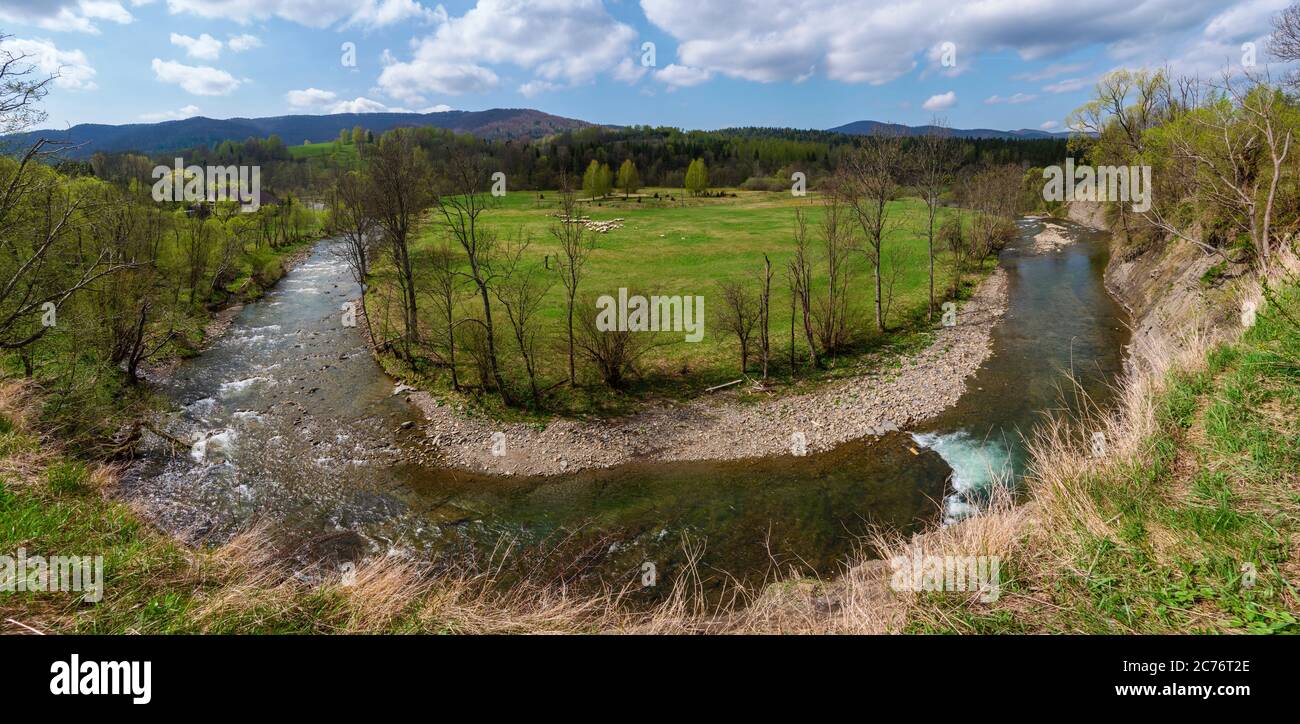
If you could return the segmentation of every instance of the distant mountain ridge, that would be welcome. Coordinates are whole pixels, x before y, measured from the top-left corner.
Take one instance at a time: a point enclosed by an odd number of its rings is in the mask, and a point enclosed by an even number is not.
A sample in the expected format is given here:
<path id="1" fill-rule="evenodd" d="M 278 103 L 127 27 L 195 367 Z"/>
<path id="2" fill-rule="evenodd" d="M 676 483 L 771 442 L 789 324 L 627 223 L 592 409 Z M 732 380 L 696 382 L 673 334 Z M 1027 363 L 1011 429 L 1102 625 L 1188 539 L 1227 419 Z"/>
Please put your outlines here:
<path id="1" fill-rule="evenodd" d="M 80 145 L 68 155 L 84 159 L 97 152 L 135 151 L 150 154 L 189 148 L 202 143 L 212 147 L 225 140 L 242 141 L 251 136 L 261 138 L 276 134 L 288 146 L 298 145 L 305 141 L 322 142 L 338 138 L 341 130 L 361 126 L 377 133 L 400 127 L 431 126 L 491 139 L 540 138 L 550 134 L 592 126 L 589 122 L 561 117 L 530 109 L 493 109 L 481 111 L 449 111 L 429 113 L 352 113 L 317 115 L 294 115 L 258 118 L 215 119 L 199 116 L 181 120 L 121 125 L 81 124 L 68 128 L 33 131 L 4 137 L 20 144 L 43 137 Z"/>
<path id="2" fill-rule="evenodd" d="M 1007 131 L 988 129 L 943 129 L 954 138 L 981 138 L 1018 140 L 1067 138 L 1071 135 L 1069 131 L 1059 132 L 1052 132 L 1030 129 L 1022 129 Z M 899 133 L 911 136 L 924 135 L 933 131 L 938 127 L 930 125 L 912 126 L 868 120 L 862 120 L 827 129 L 831 132 L 852 135 L 867 135 L 880 131 Z"/>
<path id="3" fill-rule="evenodd" d="M 74 158 L 87 158 L 98 151 L 111 152 L 133 151 L 150 154 L 181 150 L 204 144 L 211 147 L 227 140 L 242 141 L 251 136 L 261 138 L 277 134 L 288 147 L 306 142 L 325 142 L 337 138 L 341 130 L 361 126 L 377 133 L 400 127 L 430 126 L 491 139 L 535 139 L 558 133 L 599 125 L 587 121 L 557 116 L 532 109 L 510 109 L 498 108 L 481 111 L 449 111 L 429 113 L 354 113 L 219 119 L 198 116 L 180 120 L 119 125 L 79 124 L 66 129 L 50 129 L 13 134 L 2 139 L 20 146 L 42 137 L 77 145 L 67 155 Z M 1069 133 L 1024 129 L 1005 131 L 990 129 L 946 129 L 953 137 L 1021 140 L 1067 138 Z M 867 120 L 862 120 L 828 129 L 824 132 L 852 135 L 866 135 L 882 130 L 915 136 L 931 132 L 935 126 L 911 126 Z"/>

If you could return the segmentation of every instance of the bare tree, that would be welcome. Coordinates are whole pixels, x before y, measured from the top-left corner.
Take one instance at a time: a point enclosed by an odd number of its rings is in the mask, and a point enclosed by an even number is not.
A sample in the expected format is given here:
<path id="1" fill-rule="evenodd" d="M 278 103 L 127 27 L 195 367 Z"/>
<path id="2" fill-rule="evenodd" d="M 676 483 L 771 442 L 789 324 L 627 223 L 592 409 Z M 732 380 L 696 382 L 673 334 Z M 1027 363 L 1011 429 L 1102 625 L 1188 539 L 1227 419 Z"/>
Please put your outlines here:
<path id="1" fill-rule="evenodd" d="M 50 84 L 58 77 L 54 74 L 44 76 L 38 72 L 38 66 L 27 54 L 17 53 L 0 46 L 0 135 L 23 131 L 45 121 L 46 115 L 39 104 L 48 92 Z M 13 36 L 0 33 L 0 45 Z"/>
<path id="2" fill-rule="evenodd" d="M 1272 19 L 1273 29 L 1270 37 L 1269 48 L 1270 53 L 1281 60 L 1287 62 L 1300 60 L 1300 3 L 1290 5 Z M 1288 83 L 1294 86 L 1300 86 L 1300 71 L 1293 71 L 1288 77 Z"/>
<path id="3" fill-rule="evenodd" d="M 759 318 L 760 348 L 762 359 L 762 378 L 767 380 L 770 357 L 770 318 L 772 269 L 770 260 L 765 252 L 761 292 L 759 298 Z"/>
<path id="4" fill-rule="evenodd" d="M 792 306 L 798 306 L 802 321 L 802 326 L 809 351 L 809 361 L 815 368 L 819 363 L 817 349 L 814 338 L 811 303 L 811 264 L 808 247 L 806 218 L 799 208 L 795 213 L 795 252 L 787 267 L 787 275 L 792 297 Z M 792 361 L 793 357 L 793 330 L 792 332 Z"/>
<path id="5" fill-rule="evenodd" d="M 576 343 L 579 354 L 591 362 L 603 382 L 610 388 L 620 389 L 626 384 L 628 376 L 635 372 L 635 363 L 656 344 L 656 335 L 651 333 L 611 330 L 603 330 L 598 323 L 598 307 L 594 298 L 586 297 L 577 305 L 576 322 Z"/>
<path id="6" fill-rule="evenodd" d="M 722 303 L 718 313 L 719 321 L 722 327 L 736 336 L 740 346 L 741 372 L 746 374 L 750 339 L 760 317 L 759 300 L 747 287 L 743 282 L 732 280 L 725 280 L 718 283 L 718 288 Z"/>
<path id="7" fill-rule="evenodd" d="M 336 231 L 342 235 L 344 243 L 334 248 L 334 254 L 345 262 L 351 275 L 364 294 L 370 272 L 372 248 L 374 241 L 375 220 L 367 211 L 364 192 L 364 181 L 357 172 L 345 172 L 336 178 L 333 188 L 333 210 L 331 221 Z"/>
<path id="8" fill-rule="evenodd" d="M 458 273 L 472 281 L 479 294 L 483 311 L 482 319 L 474 319 L 484 327 L 484 345 L 492 379 L 507 406 L 515 402 L 501 375 L 496 346 L 490 291 L 494 278 L 491 261 L 496 242 L 496 235 L 480 224 L 480 217 L 490 204 L 484 190 L 487 186 L 488 175 L 478 155 L 453 140 L 448 155 L 441 163 L 442 172 L 435 185 L 433 203 L 447 232 L 459 243 L 465 255 L 468 271 L 458 269 Z"/>
<path id="9" fill-rule="evenodd" d="M 850 210 L 843 202 L 842 187 L 832 186 L 831 190 L 823 199 L 823 216 L 820 228 L 824 249 L 823 257 L 826 265 L 827 278 L 825 295 L 817 300 L 812 311 L 823 354 L 832 354 L 842 349 L 848 343 L 848 288 L 852 277 L 851 257 L 856 248 Z"/>
<path id="10" fill-rule="evenodd" d="M 1226 75 L 1220 84 L 1213 86 L 1217 95 L 1201 107 L 1181 116 L 1165 135 L 1172 155 L 1190 166 L 1194 174 L 1194 194 L 1202 202 L 1218 209 L 1222 218 L 1251 240 L 1255 258 L 1266 272 L 1270 265 L 1274 224 L 1284 168 L 1292 152 L 1295 129 L 1284 115 L 1288 112 L 1287 101 L 1281 92 L 1259 78 L 1247 74 L 1245 83 L 1236 83 Z M 1150 216 L 1156 227 L 1173 236 L 1190 242 L 1211 253 L 1217 253 L 1217 246 L 1189 233 L 1178 220 L 1168 218 L 1158 205 L 1153 204 Z"/>
<path id="11" fill-rule="evenodd" d="M 522 237 L 505 249 L 503 254 L 505 269 L 500 275 L 501 281 L 493 287 L 493 292 L 505 310 L 528 375 L 531 396 L 534 406 L 540 408 L 541 400 L 537 382 L 537 340 L 539 328 L 537 315 L 544 299 L 554 282 L 554 277 L 545 274 L 538 266 L 525 263 L 522 258 L 530 246 L 530 239 Z"/>
<path id="12" fill-rule="evenodd" d="M 950 217 L 941 224 L 938 234 L 939 241 L 949 250 L 953 268 L 952 285 L 951 291 L 953 298 L 959 297 L 961 288 L 962 274 L 968 256 L 966 239 L 963 231 L 962 216 L 961 211 Z"/>
<path id="13" fill-rule="evenodd" d="M 931 129 L 918 139 L 914 155 L 915 169 L 918 185 L 927 208 L 927 240 L 929 275 L 929 287 L 927 319 L 933 321 L 935 302 L 935 243 L 936 223 L 940 197 L 945 187 L 950 183 L 957 162 L 956 147 L 951 138 L 951 133 L 944 119 L 936 117 L 931 123 Z"/>
<path id="14" fill-rule="evenodd" d="M 447 352 L 446 365 L 450 369 L 453 389 L 460 390 L 456 358 L 456 313 L 461 297 L 459 282 L 460 278 L 455 268 L 455 258 L 452 250 L 447 241 L 443 240 L 434 247 L 429 257 L 430 275 L 431 283 L 428 288 L 428 293 L 432 300 L 434 309 L 438 317 L 441 329 L 438 336 Z"/>
<path id="15" fill-rule="evenodd" d="M 878 331 L 885 332 L 882 295 L 881 262 L 884 243 L 896 225 L 889 213 L 889 202 L 893 200 L 897 192 L 896 174 L 903 160 L 903 146 L 901 134 L 880 132 L 868 137 L 847 159 L 837 181 L 838 192 L 851 210 L 863 234 L 867 245 L 864 249 L 873 266 L 875 289 L 875 317 Z"/>
<path id="16" fill-rule="evenodd" d="M 576 384 L 575 360 L 574 308 L 578 289 L 586 262 L 595 245 L 595 235 L 585 234 L 586 228 L 579 217 L 578 195 L 569 175 L 565 174 L 561 179 L 560 196 L 560 217 L 551 229 L 551 234 L 560 245 L 562 255 L 558 260 L 558 270 L 566 292 L 566 315 L 568 343 L 568 373 L 570 386 Z"/>
<path id="17" fill-rule="evenodd" d="M 982 169 L 966 179 L 966 200 L 972 210 L 970 235 L 967 241 L 968 261 L 979 263 L 989 256 L 998 253 L 1015 237 L 1014 217 L 1018 216 L 1022 176 L 1019 167 L 1012 165 L 1003 165 Z"/>

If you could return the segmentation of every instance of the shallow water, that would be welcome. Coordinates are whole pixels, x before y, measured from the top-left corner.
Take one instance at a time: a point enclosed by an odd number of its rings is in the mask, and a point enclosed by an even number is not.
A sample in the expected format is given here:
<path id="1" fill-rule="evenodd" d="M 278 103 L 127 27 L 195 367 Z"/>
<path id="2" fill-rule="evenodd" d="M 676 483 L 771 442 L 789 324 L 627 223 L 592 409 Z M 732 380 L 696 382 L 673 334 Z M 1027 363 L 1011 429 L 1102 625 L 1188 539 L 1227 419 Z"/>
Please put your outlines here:
<path id="1" fill-rule="evenodd" d="M 246 306 L 211 350 L 183 364 L 164 386 L 179 408 L 165 423 L 173 435 L 194 441 L 188 452 L 154 448 L 127 479 L 127 494 L 145 500 L 164 525 L 199 539 L 222 540 L 257 519 L 309 534 L 355 531 L 372 551 L 399 548 L 436 556 L 452 553 L 486 559 L 507 539 L 529 551 L 527 565 L 568 580 L 619 586 L 640 582 L 650 562 L 664 581 L 682 571 L 690 550 L 701 574 L 717 585 L 722 573 L 751 581 L 791 568 L 829 576 L 856 550 L 872 524 L 910 530 L 961 514 L 994 469 L 1023 467 L 1021 435 L 1060 400 L 1064 370 L 1073 369 L 1099 398 L 1120 367 L 1126 333 L 1121 309 L 1104 292 L 1105 236 L 1071 226 L 1078 242 L 1043 257 L 1019 250 L 1040 226 L 1026 219 L 1020 243 L 1002 255 L 1009 280 L 1010 311 L 994 333 L 994 353 L 973 379 L 958 406 L 915 430 L 849 443 L 826 453 L 721 463 L 634 464 L 555 477 L 497 478 L 448 470 L 431 463 L 422 434 L 413 426 L 420 418 L 367 353 L 361 330 L 344 326 L 342 305 L 357 294 L 342 262 L 325 242 L 260 302 Z"/>

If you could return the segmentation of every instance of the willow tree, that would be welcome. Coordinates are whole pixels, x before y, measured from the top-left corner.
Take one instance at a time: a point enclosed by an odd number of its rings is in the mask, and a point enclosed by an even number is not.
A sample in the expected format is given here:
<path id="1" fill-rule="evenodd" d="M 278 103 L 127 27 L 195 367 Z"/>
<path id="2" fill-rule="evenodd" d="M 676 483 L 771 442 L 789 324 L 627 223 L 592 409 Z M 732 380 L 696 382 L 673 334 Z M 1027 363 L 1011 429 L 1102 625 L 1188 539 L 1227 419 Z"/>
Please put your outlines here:
<path id="1" fill-rule="evenodd" d="M 694 195 L 698 195 L 704 192 L 708 187 L 708 173 L 706 165 L 702 159 L 695 159 L 689 164 L 685 177 L 685 188 Z"/>

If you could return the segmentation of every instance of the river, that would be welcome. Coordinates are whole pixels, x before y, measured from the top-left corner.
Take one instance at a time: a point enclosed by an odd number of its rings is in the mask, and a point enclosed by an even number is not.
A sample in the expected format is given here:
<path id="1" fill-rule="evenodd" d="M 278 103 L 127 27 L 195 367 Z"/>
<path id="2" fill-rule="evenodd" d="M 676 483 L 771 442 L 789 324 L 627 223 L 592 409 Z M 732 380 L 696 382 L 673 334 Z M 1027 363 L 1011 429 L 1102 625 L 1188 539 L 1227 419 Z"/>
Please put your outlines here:
<path id="1" fill-rule="evenodd" d="M 1106 235 L 1064 223 L 1072 243 L 1048 254 L 1033 251 L 1033 238 L 1044 222 L 1024 218 L 1019 239 L 999 257 L 1008 275 L 1009 309 L 993 335 L 993 351 L 956 406 L 914 430 L 848 443 L 826 453 L 736 461 L 630 465 L 558 476 L 497 478 L 441 468 L 429 453 L 417 413 L 369 355 L 360 329 L 344 325 L 344 305 L 357 294 L 343 262 L 324 241 L 262 300 L 245 306 L 215 345 L 159 383 L 178 407 L 163 422 L 175 436 L 196 441 L 189 450 L 171 450 L 157 440 L 124 480 L 125 495 L 142 503 L 162 526 L 195 541 L 220 541 L 259 520 L 308 539 L 348 539 L 344 557 L 394 550 L 439 560 L 499 561 L 511 549 L 505 570 L 590 585 L 635 585 L 652 563 L 657 579 L 681 573 L 689 550 L 712 587 L 729 576 L 752 582 L 792 571 L 832 576 L 862 546 L 862 537 L 873 524 L 909 531 L 966 515 L 992 477 L 1024 472 L 1023 434 L 1066 398 L 1066 371 L 1072 371 L 1085 389 L 1103 404 L 1120 369 L 1128 337 L 1124 312 L 1105 292 Z"/>

